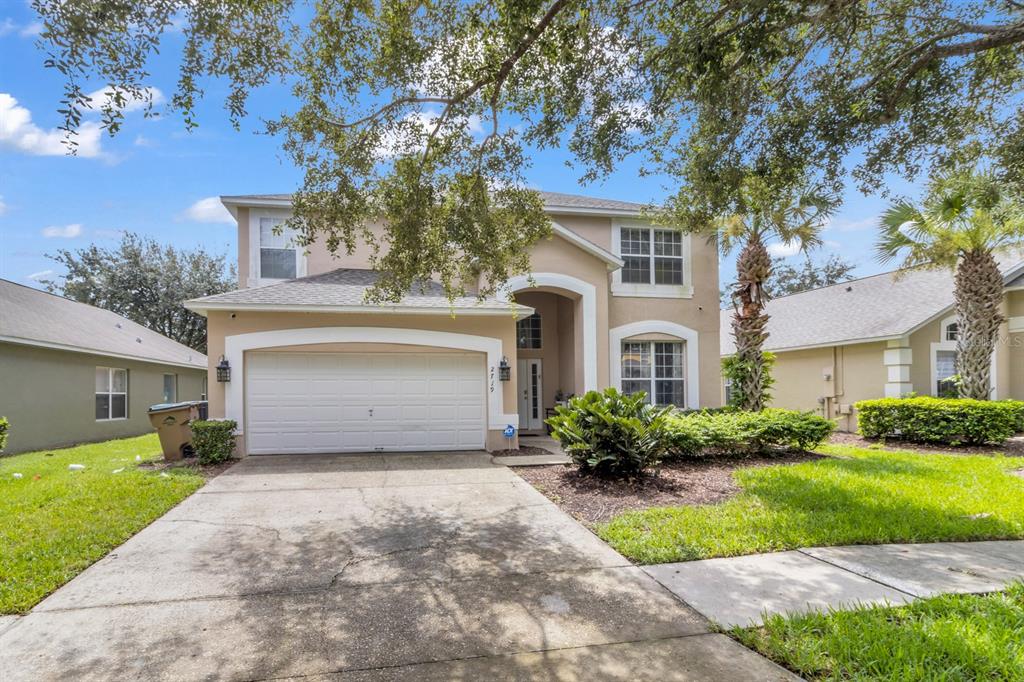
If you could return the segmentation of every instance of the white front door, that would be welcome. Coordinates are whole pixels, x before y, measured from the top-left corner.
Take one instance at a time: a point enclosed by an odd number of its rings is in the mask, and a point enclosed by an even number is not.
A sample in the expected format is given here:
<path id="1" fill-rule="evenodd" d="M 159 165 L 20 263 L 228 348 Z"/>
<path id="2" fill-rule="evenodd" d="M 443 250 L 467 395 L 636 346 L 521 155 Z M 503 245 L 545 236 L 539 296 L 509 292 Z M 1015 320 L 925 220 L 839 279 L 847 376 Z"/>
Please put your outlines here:
<path id="1" fill-rule="evenodd" d="M 518 390 L 519 426 L 520 430 L 538 430 L 543 428 L 544 410 L 542 403 L 542 361 L 538 359 L 518 359 Z"/>
<path id="2" fill-rule="evenodd" d="M 485 361 L 480 353 L 347 353 L 249 352 L 246 358 L 246 415 L 245 436 L 249 454 L 322 453 L 378 451 L 418 451 L 484 448 L 486 401 Z"/>

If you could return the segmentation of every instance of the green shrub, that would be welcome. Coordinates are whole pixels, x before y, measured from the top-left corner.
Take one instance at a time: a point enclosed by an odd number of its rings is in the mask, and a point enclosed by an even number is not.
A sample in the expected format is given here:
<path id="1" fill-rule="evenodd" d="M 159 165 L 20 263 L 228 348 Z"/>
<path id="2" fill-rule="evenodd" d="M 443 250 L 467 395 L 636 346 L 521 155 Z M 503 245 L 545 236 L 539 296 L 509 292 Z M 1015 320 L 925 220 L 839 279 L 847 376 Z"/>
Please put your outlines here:
<path id="1" fill-rule="evenodd" d="M 746 398 L 742 390 L 746 378 L 755 369 L 742 361 L 735 355 L 722 358 L 721 365 L 723 378 L 728 381 L 730 385 L 728 407 L 737 408 L 745 404 Z M 762 387 L 763 404 L 768 404 L 771 398 L 770 388 L 775 384 L 772 372 L 776 359 L 775 353 L 763 352 L 761 372 L 763 372 Z"/>
<path id="2" fill-rule="evenodd" d="M 672 441 L 671 456 L 682 457 L 713 453 L 744 454 L 759 454 L 775 449 L 808 450 L 826 441 L 836 426 L 833 422 L 813 413 L 771 408 L 756 412 L 699 412 L 676 415 L 669 420 L 668 430 Z"/>
<path id="3" fill-rule="evenodd" d="M 9 420 L 5 417 L 0 417 L 0 452 L 5 448 L 8 436 L 9 428 Z"/>
<path id="4" fill-rule="evenodd" d="M 670 444 L 669 435 L 666 428 L 671 408 L 660 408 L 645 404 L 645 394 L 624 395 L 612 387 L 603 392 L 591 391 L 569 401 L 568 405 L 556 407 L 556 415 L 545 421 L 551 428 L 553 436 L 581 471 L 604 476 L 634 476 L 657 464 Z"/>
<path id="5" fill-rule="evenodd" d="M 860 434 L 869 438 L 895 438 L 915 442 L 955 445 L 964 444 L 1000 444 L 1024 427 L 1024 402 L 1011 400 L 995 401 L 983 401 L 968 399 L 915 397 L 868 400 L 855 403 Z"/>
<path id="6" fill-rule="evenodd" d="M 209 421 L 191 421 L 192 439 L 193 447 L 201 464 L 213 464 L 225 461 L 231 458 L 235 447 L 234 431 L 238 425 L 234 420 L 214 420 Z"/>

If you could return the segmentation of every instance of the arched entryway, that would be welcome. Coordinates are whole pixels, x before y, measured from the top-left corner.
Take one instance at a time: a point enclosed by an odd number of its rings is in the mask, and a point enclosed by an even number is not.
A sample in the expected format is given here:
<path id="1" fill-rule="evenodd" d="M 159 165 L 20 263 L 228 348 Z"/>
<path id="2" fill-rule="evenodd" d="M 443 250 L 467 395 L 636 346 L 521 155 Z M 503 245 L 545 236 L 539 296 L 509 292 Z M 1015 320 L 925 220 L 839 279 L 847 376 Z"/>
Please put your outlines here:
<path id="1" fill-rule="evenodd" d="M 531 281 L 526 277 L 513 278 L 508 285 L 508 292 L 517 302 L 534 308 L 535 314 L 517 321 L 516 391 L 520 431 L 535 432 L 544 430 L 544 421 L 557 403 L 597 387 L 597 349 L 596 290 L 593 285 L 573 277 L 556 273 L 534 273 Z"/>

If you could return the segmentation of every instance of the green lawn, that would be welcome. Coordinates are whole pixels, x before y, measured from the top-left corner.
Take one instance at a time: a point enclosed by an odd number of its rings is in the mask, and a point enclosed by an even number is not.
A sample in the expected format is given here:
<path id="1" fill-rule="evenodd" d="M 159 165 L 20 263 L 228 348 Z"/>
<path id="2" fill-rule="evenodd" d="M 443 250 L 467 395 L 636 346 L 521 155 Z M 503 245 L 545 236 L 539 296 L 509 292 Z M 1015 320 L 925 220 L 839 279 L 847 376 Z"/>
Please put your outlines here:
<path id="1" fill-rule="evenodd" d="M 0 458 L 0 614 L 22 613 L 181 501 L 204 483 L 202 475 L 182 468 L 165 475 L 136 468 L 136 455 L 147 461 L 161 456 L 156 434 L 139 437 Z M 86 465 L 85 471 L 69 471 L 69 463 Z"/>
<path id="2" fill-rule="evenodd" d="M 599 535 L 621 553 L 642 564 L 721 557 L 825 545 L 1024 538 L 1024 480 L 1009 471 L 1024 467 L 1024 458 L 925 454 L 831 445 L 820 448 L 829 458 L 805 463 L 736 470 L 735 478 L 743 490 L 735 497 L 717 506 L 656 508 L 625 513 L 596 528 Z"/>
<path id="3" fill-rule="evenodd" d="M 1017 583 L 1004 592 L 987 595 L 946 595 L 922 600 L 896 608 L 874 607 L 842 612 L 789 617 L 773 616 L 760 628 L 732 631 L 733 637 L 810 680 L 963 680 L 1024 680 L 1024 585 Z"/>

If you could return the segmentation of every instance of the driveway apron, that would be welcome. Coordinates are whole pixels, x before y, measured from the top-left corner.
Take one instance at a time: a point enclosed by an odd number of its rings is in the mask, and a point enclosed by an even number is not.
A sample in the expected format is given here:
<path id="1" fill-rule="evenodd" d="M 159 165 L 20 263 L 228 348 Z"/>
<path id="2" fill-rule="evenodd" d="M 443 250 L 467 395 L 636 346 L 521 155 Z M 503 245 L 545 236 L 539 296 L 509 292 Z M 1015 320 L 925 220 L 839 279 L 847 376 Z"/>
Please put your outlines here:
<path id="1" fill-rule="evenodd" d="M 275 679 L 304 676 L 361 680 L 390 679 L 792 679 L 789 674 L 709 628 L 707 621 L 569 517 L 504 466 L 493 464 L 484 452 L 404 455 L 249 457 L 226 472 L 0 632 L 0 677 L 6 681 L 53 679 Z"/>

